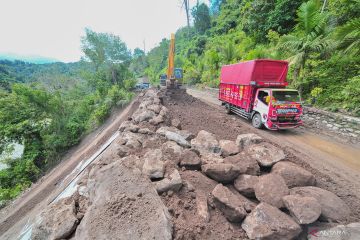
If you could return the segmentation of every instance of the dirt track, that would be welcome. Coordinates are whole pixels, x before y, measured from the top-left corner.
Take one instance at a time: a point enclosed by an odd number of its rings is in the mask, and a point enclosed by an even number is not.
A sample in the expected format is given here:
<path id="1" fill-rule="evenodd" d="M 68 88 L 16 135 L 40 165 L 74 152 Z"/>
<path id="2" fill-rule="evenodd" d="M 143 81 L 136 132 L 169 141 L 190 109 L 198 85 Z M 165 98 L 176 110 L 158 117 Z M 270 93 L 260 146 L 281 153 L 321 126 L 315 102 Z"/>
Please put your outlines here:
<path id="1" fill-rule="evenodd" d="M 222 107 L 218 104 L 218 100 L 210 94 L 189 89 L 188 92 L 197 98 L 180 91 L 174 92 L 171 96 L 171 100 L 167 102 L 165 100 L 164 105 L 169 108 L 171 117 L 180 119 L 182 124 L 183 129 L 189 130 L 195 134 L 202 129 L 213 133 L 223 139 L 235 140 L 238 134 L 253 132 L 261 136 L 268 141 L 282 148 L 286 153 L 287 159 L 300 165 L 313 173 L 317 178 L 317 185 L 320 187 L 335 193 L 345 201 L 352 210 L 351 222 L 360 221 L 360 162 L 351 160 L 360 155 L 360 151 L 354 147 L 349 147 L 322 137 L 310 133 L 303 130 L 293 130 L 285 132 L 273 132 L 255 129 L 246 121 L 235 115 L 227 115 Z M 349 154 L 350 158 L 344 161 L 340 157 L 323 150 L 326 144 L 330 144 L 330 148 L 334 146 L 340 149 L 345 148 L 344 152 Z M 342 156 L 340 151 L 339 155 Z"/>
<path id="2" fill-rule="evenodd" d="M 78 163 L 95 153 L 110 137 L 118 128 L 122 121 L 126 120 L 137 108 L 138 102 L 134 101 L 124 109 L 114 111 L 109 119 L 100 127 L 95 131 L 84 138 L 79 145 L 71 149 L 64 157 L 62 162 L 49 173 L 42 178 L 22 195 L 8 206 L 0 211 L 0 239 L 16 239 L 21 230 L 28 220 L 30 216 L 36 215 L 41 209 L 49 204 L 63 189 L 66 184 L 59 186 L 64 179 L 74 170 Z"/>

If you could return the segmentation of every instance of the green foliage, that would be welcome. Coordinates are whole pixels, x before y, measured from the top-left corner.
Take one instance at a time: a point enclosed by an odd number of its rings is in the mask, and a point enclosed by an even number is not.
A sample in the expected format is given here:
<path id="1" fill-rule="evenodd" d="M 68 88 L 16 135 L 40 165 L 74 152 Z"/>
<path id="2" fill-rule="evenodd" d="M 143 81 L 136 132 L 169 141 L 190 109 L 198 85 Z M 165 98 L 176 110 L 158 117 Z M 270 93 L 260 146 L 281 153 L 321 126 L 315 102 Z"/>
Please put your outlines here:
<path id="1" fill-rule="evenodd" d="M 59 63 L 37 65 L 20 62 L 0 61 L 0 83 L 4 83 L 0 89 L 0 154 L 10 144 L 15 142 L 24 145 L 24 152 L 20 159 L 6 159 L 7 168 L 0 171 L 0 204 L 15 197 L 34 182 L 46 171 L 57 164 L 63 154 L 72 146 L 78 143 L 83 135 L 101 124 L 109 115 L 113 107 L 122 106 L 134 96 L 130 91 L 136 83 L 133 75 L 128 68 L 130 54 L 125 45 L 118 37 L 110 34 L 97 33 L 87 30 L 87 36 L 82 40 L 84 52 L 92 62 L 92 64 L 83 61 L 69 64 Z"/>
<path id="2" fill-rule="evenodd" d="M 278 46 L 279 50 L 287 51 L 289 60 L 291 64 L 294 64 L 294 73 L 293 80 L 295 85 L 299 86 L 301 85 L 297 81 L 300 74 L 311 54 L 324 52 L 331 48 L 331 42 L 326 37 L 326 32 L 325 30 L 328 17 L 326 12 L 320 13 L 320 4 L 318 0 L 310 0 L 310 1 L 303 3 L 300 7 L 297 13 L 298 16 L 296 28 L 297 31 L 281 37 Z"/>
<path id="3" fill-rule="evenodd" d="M 202 32 L 195 27 L 179 29 L 176 33 L 176 64 L 185 69 L 184 80 L 187 84 L 197 84 L 218 87 L 220 70 L 222 65 L 235 63 L 241 61 L 265 58 L 289 60 L 290 64 L 288 79 L 291 87 L 299 89 L 302 93 L 302 97 L 306 100 L 316 97 L 316 105 L 334 110 L 343 109 L 355 114 L 359 114 L 358 103 L 360 94 L 355 91 L 358 87 L 359 65 L 359 16 L 359 0 L 342 0 L 326 1 L 312 0 L 308 1 L 274 0 L 228 0 L 224 1 L 210 1 L 210 7 L 220 2 L 220 11 L 215 14 L 211 14 L 211 27 Z M 153 83 L 158 83 L 159 75 L 166 72 L 168 47 L 168 40 L 165 39 L 145 57 L 148 65 L 142 74 L 147 74 Z M 351 94 L 353 88 L 355 93 Z"/>
<path id="4" fill-rule="evenodd" d="M 324 90 L 320 87 L 315 87 L 315 88 L 311 90 L 310 95 L 315 98 L 318 97 L 322 92 Z"/>
<path id="5" fill-rule="evenodd" d="M 194 24 L 196 31 L 200 34 L 204 34 L 206 30 L 210 28 L 211 22 L 209 10 L 208 6 L 204 3 L 199 4 L 199 2 L 197 2 L 197 5 L 192 8 L 192 15 L 194 19 Z"/>
<path id="6" fill-rule="evenodd" d="M 360 53 L 360 18 L 356 18 L 351 20 L 344 25 L 338 28 L 336 32 L 336 36 L 339 41 L 339 48 L 343 50 L 345 54 L 359 55 Z"/>
<path id="7" fill-rule="evenodd" d="M 82 45 L 82 49 L 87 58 L 92 62 L 93 62 L 97 70 L 103 63 L 109 63 L 120 62 L 130 60 L 131 53 L 127 48 L 125 43 L 121 41 L 119 37 L 112 34 L 104 33 L 97 33 L 87 28 L 85 30 L 85 36 L 81 39 Z"/>

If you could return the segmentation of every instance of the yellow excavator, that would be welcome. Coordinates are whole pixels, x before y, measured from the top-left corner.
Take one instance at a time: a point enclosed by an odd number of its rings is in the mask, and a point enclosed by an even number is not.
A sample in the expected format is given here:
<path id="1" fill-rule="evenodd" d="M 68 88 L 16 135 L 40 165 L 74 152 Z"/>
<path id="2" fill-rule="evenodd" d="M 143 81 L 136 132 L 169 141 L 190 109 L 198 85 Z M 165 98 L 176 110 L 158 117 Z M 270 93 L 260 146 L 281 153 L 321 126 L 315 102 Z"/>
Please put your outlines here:
<path id="1" fill-rule="evenodd" d="M 169 48 L 168 59 L 168 65 L 167 74 L 165 75 L 161 75 L 160 78 L 160 84 L 164 86 L 165 84 L 167 88 L 179 88 L 182 84 L 183 74 L 183 70 L 180 68 L 175 68 L 174 57 L 175 59 L 175 34 L 172 33 L 171 35 Z"/>

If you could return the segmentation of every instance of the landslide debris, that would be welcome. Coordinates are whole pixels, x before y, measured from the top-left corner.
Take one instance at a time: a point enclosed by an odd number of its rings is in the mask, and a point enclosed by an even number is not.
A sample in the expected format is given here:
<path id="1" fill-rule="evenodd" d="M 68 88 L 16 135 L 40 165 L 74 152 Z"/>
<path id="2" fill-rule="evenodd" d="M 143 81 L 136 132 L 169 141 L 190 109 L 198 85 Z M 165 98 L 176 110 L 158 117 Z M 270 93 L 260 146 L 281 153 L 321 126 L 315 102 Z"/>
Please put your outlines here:
<path id="1" fill-rule="evenodd" d="M 122 123 L 119 129 L 120 135 L 83 175 L 76 193 L 71 197 L 52 204 L 42 213 L 43 221 L 35 226 L 33 234 L 42 239 L 217 239 L 294 239 L 307 230 L 304 224 L 314 224 L 324 221 L 337 221 L 345 224 L 350 213 L 345 202 L 329 191 L 316 187 L 316 177 L 300 166 L 286 161 L 288 157 L 282 149 L 269 143 L 253 133 L 243 133 L 230 139 L 224 139 L 204 128 L 197 131 L 187 128 L 188 124 L 177 117 L 172 117 L 172 107 L 181 92 L 163 91 L 151 89 L 140 95 L 141 104 L 128 121 Z M 184 98 L 189 98 L 186 94 L 182 93 Z M 339 210 L 334 205 L 344 209 Z"/>

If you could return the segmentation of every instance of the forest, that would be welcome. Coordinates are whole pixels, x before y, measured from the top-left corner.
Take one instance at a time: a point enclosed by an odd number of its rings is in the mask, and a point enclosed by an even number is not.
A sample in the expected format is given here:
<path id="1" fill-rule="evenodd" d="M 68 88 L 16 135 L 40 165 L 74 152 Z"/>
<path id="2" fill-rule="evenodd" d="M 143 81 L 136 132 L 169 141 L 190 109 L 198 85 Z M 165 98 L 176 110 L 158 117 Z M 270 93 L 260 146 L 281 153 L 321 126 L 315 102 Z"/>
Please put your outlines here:
<path id="1" fill-rule="evenodd" d="M 220 69 L 222 65 L 255 59 L 264 58 L 288 60 L 290 64 L 288 79 L 290 86 L 298 89 L 305 103 L 314 105 L 332 111 L 337 111 L 356 116 L 360 116 L 360 17 L 360 0 L 312 0 L 308 1 L 276 0 L 211 0 L 210 4 L 200 3 L 189 9 L 193 20 L 193 25 L 176 30 L 176 51 L 175 66 L 184 68 L 184 79 L 186 83 L 194 85 L 214 87 L 218 87 Z M 157 47 L 153 48 L 146 56 L 142 56 L 133 61 L 131 67 L 138 74 L 147 74 L 153 83 L 158 83 L 159 74 L 166 72 L 167 57 L 169 40 L 164 38 Z"/>
<path id="2" fill-rule="evenodd" d="M 0 60 L 0 153 L 12 151 L 12 143 L 22 144 L 25 148 L 21 159 L 8 159 L 2 160 L 8 167 L 0 171 L 0 206 L 5 205 L 7 201 L 15 197 L 50 169 L 56 165 L 67 150 L 78 143 L 84 135 L 93 130 L 106 120 L 112 109 L 117 106 L 121 107 L 131 100 L 133 94 L 131 90 L 136 82 L 133 74 L 128 68 L 133 57 L 130 51 L 120 38 L 111 34 L 93 32 L 92 30 L 86 29 L 85 35 L 82 39 L 81 43 L 85 58 L 81 61 L 74 63 L 33 64 L 20 61 L 14 61 Z"/>

